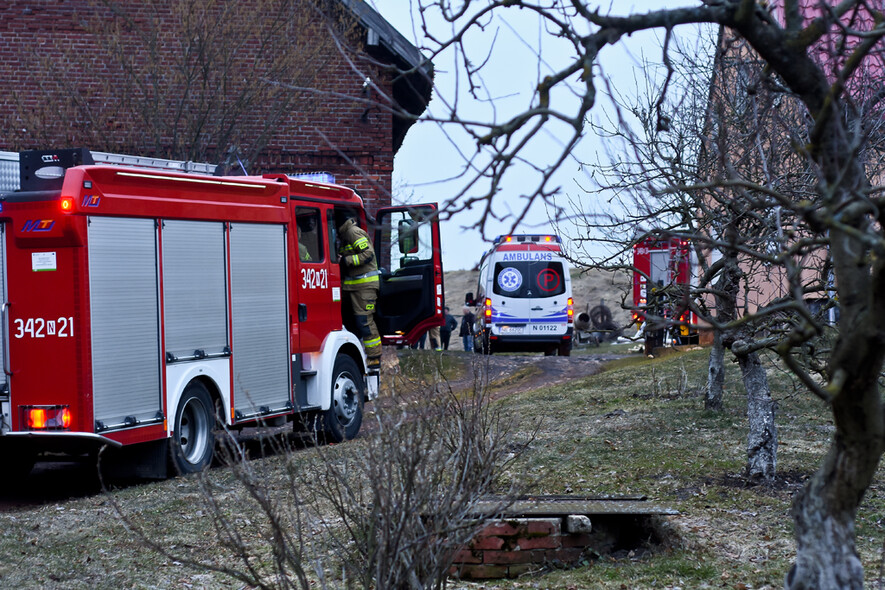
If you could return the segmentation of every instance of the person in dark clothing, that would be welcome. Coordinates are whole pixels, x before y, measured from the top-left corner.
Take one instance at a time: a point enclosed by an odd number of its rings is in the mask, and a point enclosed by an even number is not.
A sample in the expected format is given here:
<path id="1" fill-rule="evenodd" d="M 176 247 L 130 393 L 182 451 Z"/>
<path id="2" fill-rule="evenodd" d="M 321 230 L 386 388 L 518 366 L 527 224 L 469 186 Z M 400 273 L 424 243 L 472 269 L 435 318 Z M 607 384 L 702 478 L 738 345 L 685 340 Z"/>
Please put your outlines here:
<path id="1" fill-rule="evenodd" d="M 419 349 L 423 350 L 426 345 L 428 331 L 424 331 L 418 338 L 411 346 L 412 349 Z"/>
<path id="2" fill-rule="evenodd" d="M 458 323 L 449 312 L 450 311 L 448 307 L 444 307 L 444 323 L 440 328 L 440 337 L 442 348 L 448 351 L 450 342 L 450 337 L 453 330 L 458 327 Z"/>
<path id="3" fill-rule="evenodd" d="M 471 312 L 469 308 L 465 306 L 462 311 L 463 315 L 461 321 L 459 334 L 462 339 L 464 350 L 470 352 L 474 351 L 473 340 L 473 328 L 475 320 L 475 315 Z"/>

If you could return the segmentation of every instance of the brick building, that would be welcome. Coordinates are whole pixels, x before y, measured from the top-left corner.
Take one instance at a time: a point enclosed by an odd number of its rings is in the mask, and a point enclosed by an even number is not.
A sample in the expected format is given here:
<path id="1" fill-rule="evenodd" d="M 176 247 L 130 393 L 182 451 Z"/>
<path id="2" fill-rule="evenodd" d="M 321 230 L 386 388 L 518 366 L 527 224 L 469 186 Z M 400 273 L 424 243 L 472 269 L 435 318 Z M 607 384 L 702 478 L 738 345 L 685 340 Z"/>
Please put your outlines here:
<path id="1" fill-rule="evenodd" d="M 337 182 L 356 188 L 371 207 L 390 202 L 392 160 L 415 116 L 422 114 L 431 95 L 432 63 L 362 0 L 223 0 L 207 3 L 184 0 L 11 0 L 0 5 L 0 77 L 7 87 L 0 97 L 0 150 L 82 147 L 103 151 L 226 164 L 233 173 L 243 165 L 251 175 L 267 171 L 332 173 Z"/>
<path id="2" fill-rule="evenodd" d="M 799 146 L 814 143 L 812 121 L 799 97 L 785 91 L 768 72 L 764 62 L 741 37 L 723 28 L 720 32 L 709 97 L 707 130 L 707 139 L 700 168 L 712 172 L 711 183 L 728 177 L 771 189 L 797 205 L 784 205 L 744 187 L 711 192 L 701 214 L 713 237 L 728 242 L 735 240 L 734 250 L 742 274 L 735 303 L 741 316 L 792 298 L 798 291 L 813 314 L 823 313 L 822 321 L 835 322 L 839 311 L 832 307 L 835 285 L 827 244 L 800 242 L 809 240 L 798 203 L 816 201 L 820 177 Z M 858 118 L 866 130 L 865 144 L 855 157 L 862 159 L 872 180 L 878 184 L 885 161 L 885 130 L 880 103 L 883 90 L 882 73 L 885 69 L 885 49 L 880 44 L 872 48 L 844 83 Z M 811 53 L 834 84 L 849 55 L 875 23 L 873 8 L 882 10 L 883 0 L 876 0 L 868 6 L 862 5 L 842 18 L 844 29 L 838 26 L 811 45 Z M 799 0 L 797 16 L 807 25 L 835 0 Z M 785 24 L 784 2 L 780 0 L 769 3 L 772 18 Z M 710 264 L 721 257 L 721 251 L 708 251 Z M 784 256 L 784 262 L 772 263 L 767 257 Z"/>

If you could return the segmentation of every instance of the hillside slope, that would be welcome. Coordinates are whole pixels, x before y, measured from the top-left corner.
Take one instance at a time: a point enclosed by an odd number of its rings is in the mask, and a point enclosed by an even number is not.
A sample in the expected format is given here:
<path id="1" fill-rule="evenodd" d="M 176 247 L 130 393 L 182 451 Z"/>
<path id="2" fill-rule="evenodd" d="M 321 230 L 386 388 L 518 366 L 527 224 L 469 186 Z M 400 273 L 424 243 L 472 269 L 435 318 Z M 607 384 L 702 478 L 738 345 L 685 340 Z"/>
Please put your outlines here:
<path id="1" fill-rule="evenodd" d="M 624 326 L 629 320 L 629 312 L 621 308 L 621 302 L 630 289 L 630 275 L 625 272 L 610 272 L 594 270 L 582 273 L 573 271 L 571 275 L 574 306 L 576 314 L 603 303 L 611 310 L 615 322 Z M 466 294 L 476 292 L 479 271 L 451 271 L 444 274 L 445 300 L 452 314 L 459 319 Z"/>

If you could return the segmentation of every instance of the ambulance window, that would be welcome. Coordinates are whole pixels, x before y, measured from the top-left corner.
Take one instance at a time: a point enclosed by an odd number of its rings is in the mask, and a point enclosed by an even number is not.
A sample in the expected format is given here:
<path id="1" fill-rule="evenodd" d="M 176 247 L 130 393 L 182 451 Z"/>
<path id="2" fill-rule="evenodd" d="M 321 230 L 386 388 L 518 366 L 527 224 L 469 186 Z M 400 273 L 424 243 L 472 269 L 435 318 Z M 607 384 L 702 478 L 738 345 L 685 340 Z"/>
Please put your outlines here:
<path id="1" fill-rule="evenodd" d="M 322 235 L 320 219 L 320 212 L 318 209 L 302 207 L 296 207 L 296 223 L 298 235 L 299 258 L 303 262 L 309 262 L 316 263 L 324 261 L 324 255 L 321 236 Z"/>
<path id="2" fill-rule="evenodd" d="M 561 262 L 545 261 L 513 261 L 511 262 L 497 262 L 495 266 L 493 286 L 493 292 L 498 295 L 517 298 L 540 298 L 556 296 L 565 293 L 565 282 L 563 274 L 563 266 Z"/>
<path id="3" fill-rule="evenodd" d="M 482 265 L 481 268 L 475 298 L 478 302 L 479 301 L 485 298 L 485 293 L 484 288 L 486 284 L 488 275 L 488 265 Z"/>

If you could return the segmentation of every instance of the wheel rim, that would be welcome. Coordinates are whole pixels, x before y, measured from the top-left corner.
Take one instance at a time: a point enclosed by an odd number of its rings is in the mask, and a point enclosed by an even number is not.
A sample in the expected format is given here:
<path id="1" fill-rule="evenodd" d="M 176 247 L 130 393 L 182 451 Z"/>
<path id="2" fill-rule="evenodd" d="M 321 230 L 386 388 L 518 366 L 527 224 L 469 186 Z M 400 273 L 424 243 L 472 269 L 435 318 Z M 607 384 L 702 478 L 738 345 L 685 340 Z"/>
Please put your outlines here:
<path id="1" fill-rule="evenodd" d="M 357 415 L 359 402 L 359 391 L 353 378 L 349 373 L 343 372 L 337 378 L 333 388 L 333 397 L 332 401 L 335 413 L 340 423 L 345 426 L 350 425 Z"/>
<path id="2" fill-rule="evenodd" d="M 208 446 L 209 434 L 209 423 L 207 410 L 202 402 L 196 398 L 192 398 L 187 401 L 185 406 L 182 410 L 179 426 L 179 442 L 182 456 L 188 463 L 195 464 L 199 463 L 204 456 Z"/>

